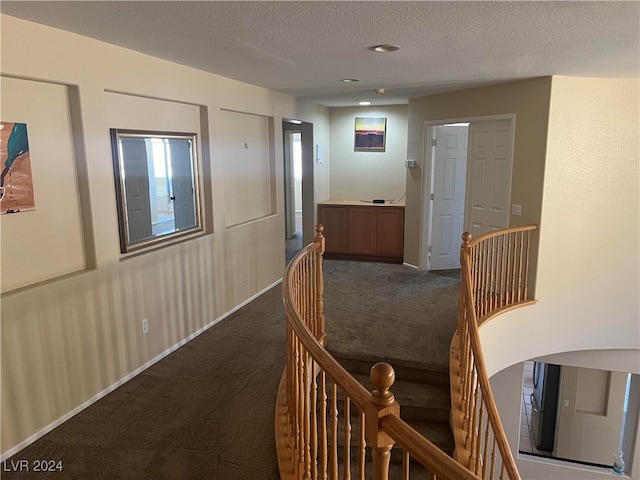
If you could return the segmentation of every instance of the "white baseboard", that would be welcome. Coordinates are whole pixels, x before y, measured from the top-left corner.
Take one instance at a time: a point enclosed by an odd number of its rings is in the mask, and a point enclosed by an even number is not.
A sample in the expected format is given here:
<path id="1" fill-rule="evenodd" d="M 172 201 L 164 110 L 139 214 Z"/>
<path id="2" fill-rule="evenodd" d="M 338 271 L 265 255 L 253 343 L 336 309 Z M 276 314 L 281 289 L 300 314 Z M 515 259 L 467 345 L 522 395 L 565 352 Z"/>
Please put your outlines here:
<path id="1" fill-rule="evenodd" d="M 419 270 L 419 267 L 409 263 L 403 262 L 403 266 L 404 266 L 408 267 L 412 269 Z"/>
<path id="2" fill-rule="evenodd" d="M 69 412 L 18 444 L 0 455 L 0 463 L 4 461 L 36 441 L 71 418 L 136 376 L 184 345 L 246 305 L 275 286 L 282 282 L 281 278 L 240 304 L 190 335 L 147 362 L 112 385 L 103 390 Z"/>

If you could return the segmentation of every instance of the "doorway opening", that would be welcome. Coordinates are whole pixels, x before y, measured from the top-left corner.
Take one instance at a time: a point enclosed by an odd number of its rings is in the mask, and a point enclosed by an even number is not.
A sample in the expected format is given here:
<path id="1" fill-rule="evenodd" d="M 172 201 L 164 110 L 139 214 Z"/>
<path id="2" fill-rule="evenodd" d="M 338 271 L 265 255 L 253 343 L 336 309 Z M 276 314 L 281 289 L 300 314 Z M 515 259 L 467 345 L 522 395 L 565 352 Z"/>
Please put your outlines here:
<path id="1" fill-rule="evenodd" d="M 313 238 L 315 221 L 314 209 L 313 162 L 313 124 L 296 120 L 283 120 L 283 141 L 285 208 L 285 257 L 286 263 Z"/>
<path id="2" fill-rule="evenodd" d="M 288 195 L 285 195 L 286 210 L 285 243 L 286 259 L 287 263 L 302 247 L 302 157 L 301 134 L 299 131 L 287 131 L 285 134 L 285 163 L 289 171 L 288 188 Z"/>
<path id="3" fill-rule="evenodd" d="M 478 234 L 509 227 L 509 212 L 515 115 L 500 115 L 425 122 L 423 154 L 425 169 L 423 189 L 423 225 L 419 264 L 420 270 L 454 270 L 460 268 L 459 255 L 462 233 L 469 230 L 474 238 Z"/>

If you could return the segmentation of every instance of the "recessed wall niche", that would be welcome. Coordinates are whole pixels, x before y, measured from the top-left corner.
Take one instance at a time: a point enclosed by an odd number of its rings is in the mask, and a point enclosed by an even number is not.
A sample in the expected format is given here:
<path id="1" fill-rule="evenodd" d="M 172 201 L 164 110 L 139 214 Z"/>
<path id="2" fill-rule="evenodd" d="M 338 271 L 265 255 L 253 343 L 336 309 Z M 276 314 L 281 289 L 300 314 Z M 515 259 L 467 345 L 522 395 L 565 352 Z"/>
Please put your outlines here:
<path id="1" fill-rule="evenodd" d="M 74 134 L 71 117 L 69 86 L 38 81 L 2 77 L 0 87 L 2 91 L 2 121 L 27 123 L 28 127 L 35 210 L 0 216 L 1 244 L 1 273 L 3 293 L 87 269 L 87 260 L 78 175 L 78 165 L 74 147 Z"/>
<path id="2" fill-rule="evenodd" d="M 273 118 L 265 116 L 222 110 L 221 115 L 219 138 L 223 138 L 221 158 L 223 159 L 226 227 L 230 227 L 256 220 L 275 213 L 275 176 L 273 126 Z"/>

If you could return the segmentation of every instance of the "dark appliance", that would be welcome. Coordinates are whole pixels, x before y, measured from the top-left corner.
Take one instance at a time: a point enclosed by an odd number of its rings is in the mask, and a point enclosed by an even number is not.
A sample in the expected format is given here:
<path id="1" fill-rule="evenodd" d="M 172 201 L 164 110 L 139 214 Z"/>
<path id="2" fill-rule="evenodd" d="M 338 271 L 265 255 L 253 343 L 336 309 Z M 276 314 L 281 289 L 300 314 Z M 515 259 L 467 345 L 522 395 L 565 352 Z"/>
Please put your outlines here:
<path id="1" fill-rule="evenodd" d="M 552 452 L 554 445 L 555 431 L 559 394 L 561 365 L 534 362 L 533 381 L 534 388 L 531 397 L 532 412 L 531 413 L 531 425 L 536 449 Z"/>

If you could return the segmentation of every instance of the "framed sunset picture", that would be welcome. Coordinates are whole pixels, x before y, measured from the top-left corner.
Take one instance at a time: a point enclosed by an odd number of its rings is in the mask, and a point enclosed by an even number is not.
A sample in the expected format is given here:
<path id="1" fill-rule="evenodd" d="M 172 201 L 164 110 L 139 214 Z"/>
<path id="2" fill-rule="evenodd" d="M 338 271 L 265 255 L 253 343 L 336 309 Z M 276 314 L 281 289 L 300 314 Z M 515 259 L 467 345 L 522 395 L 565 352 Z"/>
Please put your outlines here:
<path id="1" fill-rule="evenodd" d="M 354 151 L 377 151 L 384 152 L 386 139 L 386 117 L 355 117 L 355 134 Z"/>

